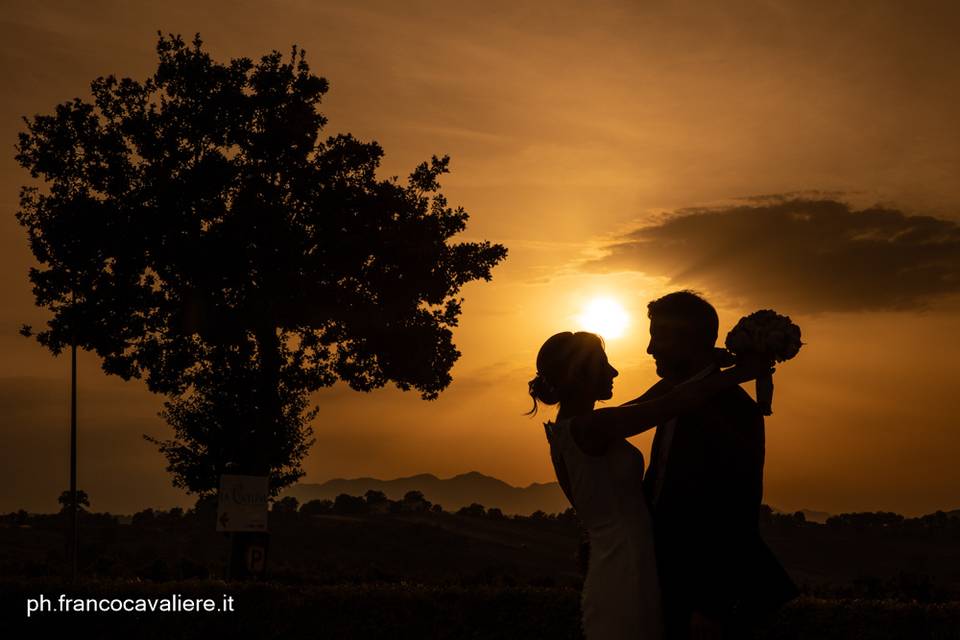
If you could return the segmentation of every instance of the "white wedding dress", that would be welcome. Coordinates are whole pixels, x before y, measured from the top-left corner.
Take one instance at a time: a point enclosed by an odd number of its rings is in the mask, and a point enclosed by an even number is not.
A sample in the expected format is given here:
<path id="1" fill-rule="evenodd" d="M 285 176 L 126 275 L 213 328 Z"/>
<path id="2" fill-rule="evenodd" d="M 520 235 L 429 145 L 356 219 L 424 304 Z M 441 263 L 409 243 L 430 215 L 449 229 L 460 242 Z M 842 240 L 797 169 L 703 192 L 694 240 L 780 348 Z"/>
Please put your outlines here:
<path id="1" fill-rule="evenodd" d="M 581 451 L 570 433 L 570 419 L 544 424 L 551 447 L 561 456 L 567 471 L 574 508 L 589 534 L 590 545 L 589 562 L 581 599 L 583 631 L 587 640 L 659 640 L 663 637 L 661 603 L 650 516 L 642 490 L 644 460 L 641 452 L 625 440 L 613 442 L 602 456 L 591 456 Z"/>

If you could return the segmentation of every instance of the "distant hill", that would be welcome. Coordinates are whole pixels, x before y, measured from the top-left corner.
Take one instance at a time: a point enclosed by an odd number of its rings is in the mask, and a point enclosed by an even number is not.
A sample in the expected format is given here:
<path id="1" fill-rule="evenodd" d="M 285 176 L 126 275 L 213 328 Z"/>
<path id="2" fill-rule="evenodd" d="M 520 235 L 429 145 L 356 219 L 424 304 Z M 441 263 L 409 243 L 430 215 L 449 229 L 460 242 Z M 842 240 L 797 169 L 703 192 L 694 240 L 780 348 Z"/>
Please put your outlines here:
<path id="1" fill-rule="evenodd" d="M 528 515 L 538 510 L 548 513 L 560 513 L 570 506 L 557 483 L 533 483 L 526 487 L 515 487 L 495 478 L 474 471 L 443 480 L 431 474 L 423 474 L 390 480 L 384 480 L 373 478 L 335 479 L 319 484 L 303 483 L 295 485 L 282 494 L 295 497 L 302 503 L 317 499 L 334 500 L 338 494 L 361 496 L 369 490 L 380 490 L 391 500 L 400 500 L 407 491 L 420 490 L 429 501 L 440 504 L 446 511 L 453 511 L 477 502 L 488 508 L 497 507 L 507 514 Z"/>

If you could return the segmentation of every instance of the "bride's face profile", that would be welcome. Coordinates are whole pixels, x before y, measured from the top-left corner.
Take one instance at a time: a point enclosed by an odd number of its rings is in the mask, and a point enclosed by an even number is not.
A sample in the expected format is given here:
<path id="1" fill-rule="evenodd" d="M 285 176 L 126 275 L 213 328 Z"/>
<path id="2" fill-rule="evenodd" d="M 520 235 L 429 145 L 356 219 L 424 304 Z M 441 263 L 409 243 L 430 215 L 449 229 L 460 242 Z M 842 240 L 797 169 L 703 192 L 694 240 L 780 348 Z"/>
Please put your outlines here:
<path id="1" fill-rule="evenodd" d="M 559 403 L 570 407 L 591 404 L 597 401 L 611 399 L 613 391 L 613 380 L 619 373 L 609 362 L 601 339 L 598 335 L 587 332 L 563 332 L 554 335 L 545 342 L 537 355 L 537 376 L 527 384 L 529 392 L 534 399 L 534 408 L 530 413 L 535 413 L 537 401 L 550 405 Z"/>
<path id="2" fill-rule="evenodd" d="M 591 356 L 590 364 L 588 370 L 588 384 L 593 390 L 593 399 L 598 400 L 607 400 L 611 398 L 613 394 L 613 379 L 618 376 L 619 372 L 611 365 L 605 352 L 602 348 L 598 348 Z"/>

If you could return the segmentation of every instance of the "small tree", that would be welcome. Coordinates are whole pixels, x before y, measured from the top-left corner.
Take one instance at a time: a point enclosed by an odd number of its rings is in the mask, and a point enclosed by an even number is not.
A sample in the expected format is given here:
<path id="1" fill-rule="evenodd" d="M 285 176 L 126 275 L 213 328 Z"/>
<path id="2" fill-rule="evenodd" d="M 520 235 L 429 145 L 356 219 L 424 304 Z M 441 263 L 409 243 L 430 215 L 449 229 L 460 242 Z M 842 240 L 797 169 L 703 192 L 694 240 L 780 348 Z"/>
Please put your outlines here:
<path id="1" fill-rule="evenodd" d="M 157 511 L 155 514 L 157 523 L 162 524 L 168 524 L 175 525 L 181 523 L 185 514 L 181 507 L 174 507 L 166 511 Z"/>
<path id="2" fill-rule="evenodd" d="M 204 520 L 212 520 L 215 516 L 218 510 L 219 497 L 215 494 L 209 493 L 198 495 L 193 507 L 187 513 L 188 517 Z"/>
<path id="3" fill-rule="evenodd" d="M 386 495 L 383 491 L 375 490 L 370 489 L 365 493 L 364 498 L 368 505 L 374 505 L 386 503 L 388 499 Z"/>
<path id="4" fill-rule="evenodd" d="M 73 510 L 74 501 L 71 492 L 68 490 L 62 492 L 58 498 L 58 502 L 61 506 L 61 512 Z M 76 490 L 76 502 L 77 508 L 81 511 L 85 511 L 84 507 L 89 508 L 90 506 L 88 495 L 84 490 Z"/>
<path id="5" fill-rule="evenodd" d="M 368 510 L 367 504 L 362 497 L 347 495 L 349 494 L 339 494 L 336 498 L 333 505 L 333 513 L 340 515 L 352 515 L 366 513 Z"/>
<path id="6" fill-rule="evenodd" d="M 292 514 L 298 512 L 299 502 L 294 496 L 286 496 L 274 502 L 272 508 L 272 512 L 278 514 Z"/>
<path id="7" fill-rule="evenodd" d="M 471 505 L 462 507 L 457 511 L 457 515 L 473 517 L 482 517 L 486 515 L 486 510 L 484 506 L 478 503 L 472 503 Z"/>
<path id="8" fill-rule="evenodd" d="M 137 526 L 149 526 L 154 524 L 157 519 L 155 511 L 151 508 L 146 509 L 135 513 L 132 518 L 132 525 Z"/>
<path id="9" fill-rule="evenodd" d="M 429 510 L 432 505 L 430 501 L 426 499 L 423 493 L 418 490 L 412 490 L 405 493 L 403 497 L 401 505 L 403 511 L 416 512 L 425 512 Z"/>
<path id="10" fill-rule="evenodd" d="M 451 242 L 466 226 L 467 212 L 449 206 L 437 180 L 448 171 L 448 158 L 434 158 L 415 167 L 406 183 L 375 176 L 384 150 L 375 142 L 362 143 L 347 133 L 320 139 L 326 120 L 317 109 L 328 88 L 326 80 L 311 73 L 303 51 L 294 47 L 288 62 L 276 51 L 254 62 L 247 58 L 215 63 L 197 36 L 190 47 L 178 36 L 159 36 L 157 72 L 143 82 L 106 76 L 92 82 L 93 103 L 78 98 L 59 105 L 53 114 L 26 119 L 27 132 L 20 133 L 16 159 L 48 188 L 23 187 L 17 219 L 27 230 L 31 248 L 41 267 L 29 270 L 36 303 L 54 314 L 35 339 L 56 354 L 72 342 L 101 356 L 105 373 L 144 380 L 151 391 L 169 396 L 165 415 L 174 427 L 175 438 L 158 443 L 178 484 L 189 492 L 213 492 L 227 465 L 241 473 L 269 475 L 272 494 L 302 476 L 300 463 L 310 445 L 308 394 L 342 379 L 355 390 L 368 391 L 390 383 L 432 400 L 451 382 L 450 371 L 459 354 L 451 339 L 461 310 L 460 288 L 469 281 L 491 279 L 491 269 L 507 255 L 504 247 L 486 242 Z"/>
<path id="11" fill-rule="evenodd" d="M 306 515 L 324 515 L 332 513 L 334 504 L 332 501 L 324 499 L 316 499 L 304 503 L 300 508 L 299 513 Z"/>
<path id="12" fill-rule="evenodd" d="M 383 491 L 375 490 L 370 489 L 364 494 L 364 499 L 371 512 L 378 513 L 385 513 L 389 511 L 390 501 Z"/>

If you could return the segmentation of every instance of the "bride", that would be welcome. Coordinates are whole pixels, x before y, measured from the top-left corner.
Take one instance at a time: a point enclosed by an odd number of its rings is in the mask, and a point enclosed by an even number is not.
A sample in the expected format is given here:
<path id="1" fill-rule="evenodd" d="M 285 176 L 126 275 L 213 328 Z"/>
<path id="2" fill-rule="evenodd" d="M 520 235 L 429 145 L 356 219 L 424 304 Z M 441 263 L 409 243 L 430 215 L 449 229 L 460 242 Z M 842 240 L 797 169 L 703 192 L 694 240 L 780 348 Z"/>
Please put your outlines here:
<path id="1" fill-rule="evenodd" d="M 530 413 L 535 415 L 538 403 L 560 405 L 555 422 L 544 423 L 557 480 L 588 532 L 590 543 L 589 562 L 581 599 L 583 629 L 587 640 L 623 638 L 657 640 L 663 637 L 663 623 L 651 521 L 642 490 L 644 457 L 626 438 L 645 431 L 705 401 L 715 393 L 770 372 L 770 364 L 757 362 L 738 366 L 667 391 L 658 385 L 629 405 L 594 410 L 595 401 L 610 399 L 617 370 L 609 363 L 600 336 L 586 332 L 562 332 L 546 340 L 537 356 L 537 376 L 528 384 L 534 405 Z"/>

